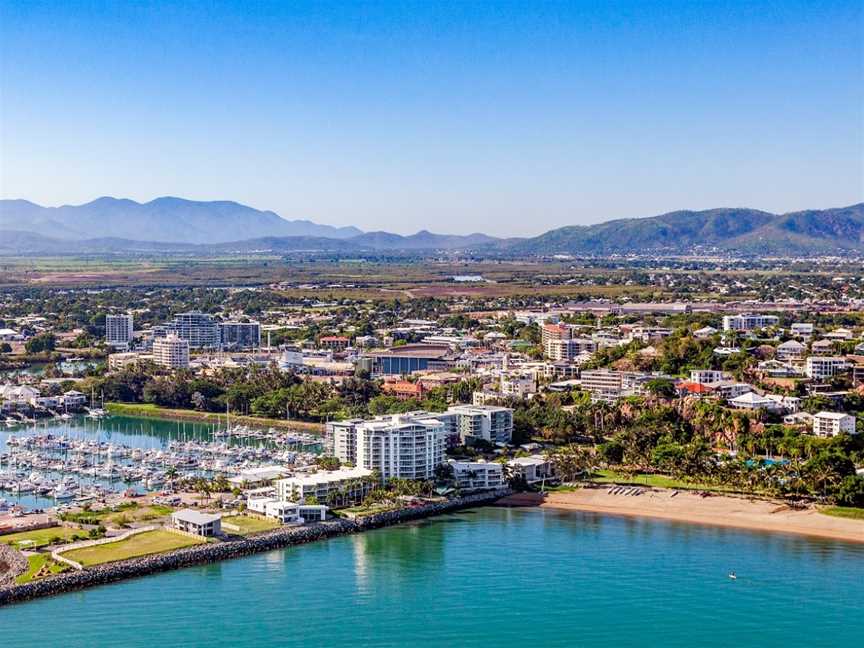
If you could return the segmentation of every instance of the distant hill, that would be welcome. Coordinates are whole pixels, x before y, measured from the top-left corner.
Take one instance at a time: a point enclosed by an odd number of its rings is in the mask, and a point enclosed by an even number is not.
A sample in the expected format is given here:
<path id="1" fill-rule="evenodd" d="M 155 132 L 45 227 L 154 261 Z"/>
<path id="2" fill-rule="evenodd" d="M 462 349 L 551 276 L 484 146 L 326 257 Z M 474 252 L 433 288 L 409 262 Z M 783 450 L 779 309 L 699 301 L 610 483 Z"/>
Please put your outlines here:
<path id="1" fill-rule="evenodd" d="M 676 253 L 712 250 L 750 254 L 795 255 L 818 253 L 827 254 L 864 251 L 864 203 L 841 208 L 803 211 L 779 215 L 745 208 L 724 208 L 701 211 L 678 211 L 652 217 L 615 220 L 591 226 L 570 226 L 552 230 L 536 237 L 504 244 L 508 253 L 517 255 L 582 254 Z"/>
<path id="2" fill-rule="evenodd" d="M 214 252 L 330 252 L 361 253 L 396 252 L 412 255 L 465 252 L 495 256 L 525 257 L 559 254 L 605 255 L 610 254 L 681 254 L 705 252 L 782 256 L 864 253 L 864 203 L 841 208 L 776 214 L 745 208 L 722 208 L 699 211 L 678 211 L 652 217 L 615 220 L 591 226 L 570 226 L 552 230 L 534 238 L 502 239 L 479 233 L 462 236 L 430 233 L 424 230 L 409 236 L 380 231 L 364 233 L 354 227 L 337 228 L 305 221 L 288 221 L 269 211 L 262 211 L 229 201 L 199 202 L 175 198 L 161 198 L 142 204 L 125 199 L 101 198 L 85 205 L 46 208 L 24 200 L 0 200 L 0 254 L 53 254 L 179 252 L 206 254 Z"/>
<path id="3" fill-rule="evenodd" d="M 33 232 L 59 239 L 82 240 L 97 238 L 112 238 L 177 243 L 220 243 L 267 236 L 306 236 L 342 239 L 360 235 L 362 231 L 353 227 L 338 228 L 314 223 L 307 220 L 285 220 L 272 211 L 262 211 L 231 201 L 200 202 L 171 197 L 162 197 L 143 204 L 131 200 L 104 197 L 82 205 L 67 205 L 54 208 L 40 206 L 25 200 L 0 200 L 0 229 Z"/>

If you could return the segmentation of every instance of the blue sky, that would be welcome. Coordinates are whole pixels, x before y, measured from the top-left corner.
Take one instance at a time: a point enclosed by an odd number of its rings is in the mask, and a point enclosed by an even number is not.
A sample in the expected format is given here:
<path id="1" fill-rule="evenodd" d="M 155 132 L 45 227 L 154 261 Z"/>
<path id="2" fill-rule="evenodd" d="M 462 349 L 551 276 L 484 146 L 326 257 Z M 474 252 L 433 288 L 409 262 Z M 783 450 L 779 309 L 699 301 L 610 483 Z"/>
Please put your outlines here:
<path id="1" fill-rule="evenodd" d="M 84 202 L 105 194 L 145 201 L 161 195 L 235 200 L 292 218 L 408 233 L 423 228 L 439 232 L 526 235 L 555 227 L 690 208 L 745 206 L 778 211 L 848 205 L 864 200 L 864 17 L 861 2 L 615 2 L 289 2 L 51 2 L 0 0 L 0 195 L 52 205 Z"/>

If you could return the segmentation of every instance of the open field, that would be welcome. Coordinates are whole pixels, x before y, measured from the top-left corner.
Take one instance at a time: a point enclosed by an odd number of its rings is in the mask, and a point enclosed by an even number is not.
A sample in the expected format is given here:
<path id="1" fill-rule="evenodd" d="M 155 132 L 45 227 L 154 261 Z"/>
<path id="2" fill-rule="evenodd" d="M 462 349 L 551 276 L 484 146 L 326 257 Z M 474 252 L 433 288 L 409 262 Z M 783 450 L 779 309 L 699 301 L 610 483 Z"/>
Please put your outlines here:
<path id="1" fill-rule="evenodd" d="M 95 511 L 87 510 L 64 514 L 63 520 L 84 524 L 120 527 L 125 526 L 133 522 L 146 522 L 169 516 L 174 511 L 171 507 L 155 504 L 143 506 L 136 501 L 124 503 L 112 508 L 107 508 Z"/>
<path id="2" fill-rule="evenodd" d="M 83 538 L 87 536 L 87 531 L 65 527 L 50 527 L 52 528 L 41 529 L 16 533 L 0 536 L 0 542 L 12 546 L 17 549 L 28 548 L 37 548 L 49 545 L 56 537 L 63 541 L 71 540 L 73 536 L 77 535 Z"/>
<path id="3" fill-rule="evenodd" d="M 244 515 L 237 515 L 235 516 L 227 516 L 222 518 L 223 523 L 233 524 L 241 529 L 240 534 L 244 535 L 263 532 L 277 528 L 281 525 L 275 520 Z"/>
<path id="4" fill-rule="evenodd" d="M 89 566 L 165 552 L 206 542 L 202 539 L 198 539 L 164 530 L 154 530 L 138 534 L 120 541 L 72 550 L 64 553 L 63 556 L 79 563 L 84 566 Z"/>

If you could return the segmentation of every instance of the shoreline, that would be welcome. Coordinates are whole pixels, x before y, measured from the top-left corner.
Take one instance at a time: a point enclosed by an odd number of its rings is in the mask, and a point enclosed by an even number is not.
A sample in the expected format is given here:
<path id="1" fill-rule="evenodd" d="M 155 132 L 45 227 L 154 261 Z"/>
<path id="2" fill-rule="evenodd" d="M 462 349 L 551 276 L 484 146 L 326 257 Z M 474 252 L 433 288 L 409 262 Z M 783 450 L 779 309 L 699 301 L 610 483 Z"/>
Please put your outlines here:
<path id="1" fill-rule="evenodd" d="M 464 509 L 493 504 L 503 497 L 512 494 L 508 489 L 478 494 L 416 508 L 409 508 L 375 514 L 354 521 L 340 518 L 296 527 L 284 527 L 248 537 L 236 536 L 228 540 L 178 549 L 173 551 L 93 566 L 81 570 L 68 572 L 23 584 L 0 588 L 0 608 L 8 605 L 158 573 L 204 564 L 208 564 L 340 536 L 352 534 L 432 517 Z"/>
<path id="2" fill-rule="evenodd" d="M 154 407 L 133 403 L 119 403 L 111 402 L 105 404 L 105 409 L 111 413 L 119 415 L 167 420 L 181 420 L 215 424 L 224 419 L 225 415 L 212 412 Z M 247 425 L 285 429 L 301 430 L 314 433 L 323 434 L 325 427 L 324 423 L 319 423 L 304 421 L 291 421 L 239 415 L 231 415 L 231 421 Z"/>
<path id="3" fill-rule="evenodd" d="M 799 510 L 793 509 L 783 502 L 713 494 L 705 498 L 694 492 L 655 488 L 643 488 L 642 494 L 637 496 L 609 493 L 615 485 L 605 485 L 601 487 L 586 487 L 570 492 L 549 492 L 544 495 L 527 493 L 508 496 L 497 502 L 502 506 L 521 506 L 598 513 L 630 517 L 643 517 L 683 523 L 765 532 L 780 533 L 853 543 L 864 543 L 864 522 L 825 515 L 814 508 Z"/>

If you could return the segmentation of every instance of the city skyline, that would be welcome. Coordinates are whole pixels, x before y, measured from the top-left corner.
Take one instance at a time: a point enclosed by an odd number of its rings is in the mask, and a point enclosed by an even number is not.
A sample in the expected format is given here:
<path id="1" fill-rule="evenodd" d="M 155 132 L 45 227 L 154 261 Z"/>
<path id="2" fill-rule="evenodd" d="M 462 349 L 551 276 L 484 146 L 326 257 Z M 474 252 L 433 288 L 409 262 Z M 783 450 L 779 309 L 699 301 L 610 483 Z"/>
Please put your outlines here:
<path id="1" fill-rule="evenodd" d="M 144 202 L 168 194 L 196 200 L 232 200 L 294 219 L 407 234 L 423 229 L 457 234 L 481 231 L 502 236 L 534 235 L 556 227 L 659 214 L 680 209 L 750 207 L 775 213 L 852 204 L 864 200 L 864 93 L 861 38 L 862 11 L 859 3 L 740 3 L 674 4 L 663 12 L 653 3 L 587 4 L 461 3 L 255 4 L 131 5 L 91 2 L 59 5 L 7 2 L 1 7 L 0 198 L 23 198 L 43 205 L 80 204 L 106 194 Z"/>

